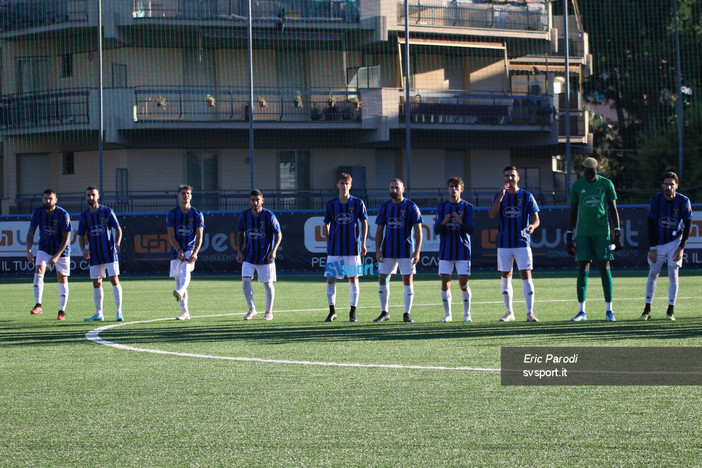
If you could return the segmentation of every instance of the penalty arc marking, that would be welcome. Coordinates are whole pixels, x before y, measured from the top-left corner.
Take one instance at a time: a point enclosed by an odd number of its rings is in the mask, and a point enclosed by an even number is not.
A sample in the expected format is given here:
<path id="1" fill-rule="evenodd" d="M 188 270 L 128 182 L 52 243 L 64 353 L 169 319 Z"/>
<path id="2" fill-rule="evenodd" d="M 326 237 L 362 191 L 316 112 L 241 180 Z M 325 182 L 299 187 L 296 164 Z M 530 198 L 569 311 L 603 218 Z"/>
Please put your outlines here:
<path id="1" fill-rule="evenodd" d="M 173 318 L 160 318 L 149 320 L 127 322 L 109 325 L 97 328 L 86 333 L 86 338 L 94 343 L 124 350 L 164 355 L 232 361 L 269 363 L 274 364 L 285 364 L 315 366 L 350 367 L 361 368 L 377 368 L 402 369 L 457 371 L 470 371 L 499 372 L 501 369 L 473 367 L 422 366 L 416 365 L 374 364 L 331 362 L 293 360 L 285 360 L 244 357 L 221 356 L 158 350 L 142 348 L 120 344 L 103 339 L 99 336 L 101 332 L 113 328 L 126 325 L 156 322 L 161 321 L 173 321 Z M 197 318 L 229 316 L 242 314 L 219 314 L 215 315 L 198 316 Z"/>

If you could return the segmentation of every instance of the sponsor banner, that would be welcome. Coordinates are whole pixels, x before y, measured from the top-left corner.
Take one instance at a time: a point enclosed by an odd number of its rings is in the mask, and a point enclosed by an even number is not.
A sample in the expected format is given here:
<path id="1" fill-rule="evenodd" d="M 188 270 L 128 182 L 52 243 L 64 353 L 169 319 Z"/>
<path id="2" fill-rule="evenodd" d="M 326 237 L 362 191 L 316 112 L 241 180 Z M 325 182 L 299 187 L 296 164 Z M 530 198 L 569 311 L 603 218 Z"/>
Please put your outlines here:
<path id="1" fill-rule="evenodd" d="M 144 273 L 167 274 L 170 257 L 170 248 L 166 233 L 164 215 L 118 215 L 123 231 L 120 265 L 122 273 Z M 326 263 L 326 239 L 323 233 L 323 216 L 319 213 L 278 212 L 276 215 L 281 225 L 283 237 L 276 262 L 279 272 L 319 272 L 323 277 Z M 239 212 L 222 213 L 205 213 L 205 235 L 196 268 L 196 272 L 227 273 L 240 272 L 241 266 L 236 261 L 238 245 L 236 245 Z M 565 252 L 565 235 L 569 209 L 565 208 L 544 208 L 540 213 L 541 225 L 531 237 L 535 269 L 574 269 L 574 259 Z M 615 253 L 614 268 L 647 267 L 646 257 L 648 250 L 646 207 L 620 207 L 623 250 Z M 29 227 L 29 216 L 0 217 L 0 275 L 31 274 L 35 266 L 26 259 L 26 238 Z M 475 228 L 472 238 L 472 270 L 494 270 L 496 266 L 496 243 L 498 232 L 498 222 L 489 218 L 487 211 L 482 209 L 475 212 Z M 438 267 L 439 238 L 433 232 L 434 210 L 424 210 L 423 241 L 422 255 L 417 269 L 421 271 L 435 271 Z M 692 228 L 685 252 L 685 266 L 702 268 L 702 217 L 693 212 Z M 78 216 L 72 218 L 71 248 L 72 270 L 76 273 L 87 272 L 89 265 L 82 257 L 77 239 Z M 375 261 L 375 216 L 370 214 L 368 226 L 367 255 L 362 261 L 363 265 L 373 265 Z M 33 245 L 38 246 L 38 232 Z"/>

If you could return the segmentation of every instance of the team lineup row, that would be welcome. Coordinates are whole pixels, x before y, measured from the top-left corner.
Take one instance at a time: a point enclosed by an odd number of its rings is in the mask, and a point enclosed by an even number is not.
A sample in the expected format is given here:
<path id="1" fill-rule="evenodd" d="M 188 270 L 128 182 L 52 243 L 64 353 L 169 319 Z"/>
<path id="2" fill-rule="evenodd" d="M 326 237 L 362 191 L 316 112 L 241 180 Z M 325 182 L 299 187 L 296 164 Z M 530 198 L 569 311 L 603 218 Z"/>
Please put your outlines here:
<path id="1" fill-rule="evenodd" d="M 591 263 L 598 262 L 606 305 L 605 320 L 614 321 L 610 264 L 614 252 L 622 247 L 615 189 L 611 181 L 597 173 L 597 160 L 588 157 L 583 163 L 583 177 L 573 183 L 569 194 L 570 212 L 566 236 L 568 253 L 574 255 L 578 266 L 577 291 L 579 310 L 572 321 L 586 321 L 587 280 Z M 512 275 L 515 262 L 521 278 L 528 322 L 539 322 L 534 310 L 533 260 L 530 245 L 531 234 L 540 226 L 539 208 L 532 194 L 519 187 L 519 172 L 515 166 L 503 169 L 504 183 L 498 190 L 489 209 L 489 218 L 499 218 L 497 266 L 501 276 L 501 291 L 506 311 L 500 321 L 514 321 Z M 399 268 L 404 288 L 404 322 L 412 322 L 413 280 L 422 245 L 422 215 L 416 204 L 404 196 L 404 182 L 397 177 L 389 183 L 390 199 L 380 207 L 376 221 L 376 257 L 379 267 L 378 292 L 381 312 L 374 322 L 390 321 L 388 309 L 389 279 Z M 337 179 L 338 196 L 326 203 L 323 232 L 327 240 L 327 258 L 325 271 L 329 312 L 325 322 L 336 320 L 336 281 L 348 277 L 350 302 L 349 320 L 355 323 L 359 292 L 358 274 L 361 269 L 361 257 L 367 254 L 366 242 L 368 230 L 366 209 L 362 200 L 350 194 L 352 177 L 342 172 Z M 680 181 L 675 173 L 666 171 L 661 180 L 663 190 L 651 198 L 648 211 L 649 264 L 643 320 L 649 319 L 658 276 L 664 264 L 668 264 L 669 286 L 667 318 L 674 321 L 674 307 L 678 290 L 678 271 L 682 264 L 685 243 L 689 235 L 692 213 L 690 199 L 676 192 Z M 440 239 L 438 273 L 441 279 L 441 296 L 444 312 L 441 322 L 452 322 L 451 277 L 456 270 L 460 290 L 464 321 L 471 322 L 471 236 L 474 226 L 473 206 L 461 198 L 465 182 L 459 177 L 450 177 L 447 182 L 448 199 L 437 208 L 433 229 Z M 242 286 L 248 310 L 243 320 L 250 320 L 257 315 L 252 285 L 254 273 L 265 290 L 264 320 L 272 320 L 276 277 L 275 259 L 282 239 L 280 226 L 274 214 L 263 207 L 264 198 L 260 190 L 252 190 L 249 197 L 250 208 L 239 216 L 237 261 L 242 264 Z M 87 187 L 85 195 L 89 208 L 81 214 L 77 233 L 83 257 L 90 262 L 90 276 L 93 283 L 95 314 L 85 321 L 104 321 L 102 279 L 107 276 L 113 286 L 117 322 L 123 320 L 118 256 L 123 233 L 111 208 L 99 204 L 100 192 L 94 187 Z M 34 285 L 35 305 L 30 314 L 41 314 L 45 270 L 55 265 L 59 292 L 59 320 L 64 320 L 69 291 L 68 286 L 71 224 L 67 212 L 56 205 L 58 199 L 54 190 L 48 189 L 43 194 L 43 206 L 34 210 L 27 238 L 27 259 L 35 263 Z M 174 296 L 182 310 L 177 320 L 189 320 L 188 287 L 202 242 L 205 224 L 203 214 L 191 206 L 192 188 L 182 184 L 177 191 L 178 206 L 167 213 L 166 228 L 171 249 L 170 274 L 175 280 Z M 40 229 L 39 249 L 35 258 L 32 252 L 35 229 Z"/>

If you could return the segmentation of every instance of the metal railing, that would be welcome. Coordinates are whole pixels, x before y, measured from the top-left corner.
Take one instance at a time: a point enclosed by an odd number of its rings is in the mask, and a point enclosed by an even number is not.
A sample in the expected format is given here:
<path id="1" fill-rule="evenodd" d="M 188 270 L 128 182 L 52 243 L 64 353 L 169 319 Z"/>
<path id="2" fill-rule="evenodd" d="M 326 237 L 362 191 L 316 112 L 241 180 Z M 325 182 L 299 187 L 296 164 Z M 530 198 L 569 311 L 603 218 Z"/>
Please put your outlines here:
<path id="1" fill-rule="evenodd" d="M 425 93 L 419 92 L 413 95 L 410 104 L 411 120 L 420 123 L 444 123 L 473 124 L 548 125 L 553 121 L 554 113 L 553 98 L 547 95 L 522 95 L 511 93 L 468 93 L 464 94 L 434 93 Z M 404 96 L 400 95 L 400 120 L 404 120 Z"/>
<path id="2" fill-rule="evenodd" d="M 411 25 L 418 26 L 424 25 L 431 26 L 456 27 L 491 29 L 534 31 L 548 31 L 548 10 L 545 4 L 527 4 L 523 1 L 494 3 L 470 2 L 451 0 L 409 0 L 409 20 Z M 405 24 L 405 14 L 404 1 L 397 3 L 398 13 L 398 24 Z"/>
<path id="3" fill-rule="evenodd" d="M 248 18 L 248 2 L 244 0 L 164 0 L 157 2 L 142 0 L 133 0 L 133 18 L 138 19 L 205 20 L 210 21 L 214 20 L 243 21 Z M 315 21 L 354 22 L 359 21 L 358 2 L 351 0 L 252 0 L 252 13 L 254 20 L 301 21 Z"/>
<path id="4" fill-rule="evenodd" d="M 52 91 L 6 95 L 0 99 L 0 128 L 9 130 L 14 129 L 79 124 L 85 124 L 90 122 L 89 107 L 89 90 L 85 88 L 73 88 L 56 91 Z"/>
<path id="5" fill-rule="evenodd" d="M 87 0 L 16 0 L 0 2 L 0 32 L 6 32 L 48 26 L 70 22 L 87 21 L 88 17 Z"/>
<path id="6" fill-rule="evenodd" d="M 165 121 L 213 122 L 220 121 L 248 121 L 248 92 L 243 88 L 201 87 L 175 87 L 153 88 L 136 87 L 134 95 L 136 109 L 135 116 L 136 122 Z M 352 91 L 307 90 L 298 92 L 291 89 L 271 88 L 259 89 L 254 92 L 254 121 L 293 122 L 320 121 L 341 121 L 352 122 L 361 120 L 362 112 L 362 95 L 360 91 Z"/>

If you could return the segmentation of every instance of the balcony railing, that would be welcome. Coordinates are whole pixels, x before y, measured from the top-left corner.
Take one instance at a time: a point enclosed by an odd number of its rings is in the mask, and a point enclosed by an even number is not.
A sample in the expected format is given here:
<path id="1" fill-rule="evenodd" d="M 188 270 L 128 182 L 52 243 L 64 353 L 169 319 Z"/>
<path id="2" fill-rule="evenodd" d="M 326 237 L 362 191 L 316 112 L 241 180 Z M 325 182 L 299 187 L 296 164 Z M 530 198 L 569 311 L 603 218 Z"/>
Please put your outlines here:
<path id="1" fill-rule="evenodd" d="M 189 87 L 185 88 L 136 88 L 135 93 L 135 121 L 140 122 L 158 121 L 173 122 L 183 121 L 192 122 L 248 121 L 248 92 L 240 88 L 221 88 Z M 257 89 L 254 94 L 254 121 L 292 122 L 327 121 L 352 122 L 362 120 L 361 92 L 337 91 L 307 91 L 298 93 L 294 90 L 276 89 Z"/>
<path id="2" fill-rule="evenodd" d="M 588 112 L 580 110 L 571 110 L 570 115 L 570 129 L 571 137 L 582 138 L 586 136 L 589 130 L 588 121 Z M 558 117 L 559 137 L 566 137 L 565 128 L 566 118 L 564 113 L 559 113 Z"/>
<path id="3" fill-rule="evenodd" d="M 38 27 L 42 27 L 71 22 L 87 21 L 88 17 L 87 0 L 16 0 L 0 2 L 0 32 L 7 32 Z"/>
<path id="4" fill-rule="evenodd" d="M 248 0 L 165 0 L 159 1 L 133 0 L 133 18 L 138 19 L 204 20 L 216 20 L 243 21 L 248 18 Z M 357 2 L 353 0 L 252 0 L 252 13 L 254 20 L 301 21 L 357 22 L 359 18 Z"/>
<path id="5" fill-rule="evenodd" d="M 411 118 L 413 122 L 424 123 L 482 124 L 495 125 L 550 125 L 554 117 L 554 108 L 552 102 L 552 97 L 544 95 L 536 96 L 505 93 L 483 94 L 470 93 L 466 94 L 443 95 L 439 94 L 415 94 L 412 98 L 410 105 Z M 405 115 L 404 96 L 400 96 L 399 118 L 404 121 Z"/>
<path id="6" fill-rule="evenodd" d="M 545 3 L 527 4 L 523 2 L 497 3 L 489 3 L 449 0 L 409 0 L 409 10 L 410 24 L 414 26 L 436 26 L 509 30 L 548 31 L 548 12 Z M 405 12 L 404 1 L 399 1 L 398 6 L 398 24 L 405 24 Z"/>
<path id="7" fill-rule="evenodd" d="M 13 129 L 30 128 L 64 125 L 83 124 L 89 123 L 89 90 L 85 88 L 77 88 L 50 92 L 16 94 L 4 96 L 0 101 L 0 128 L 9 130 Z"/>

